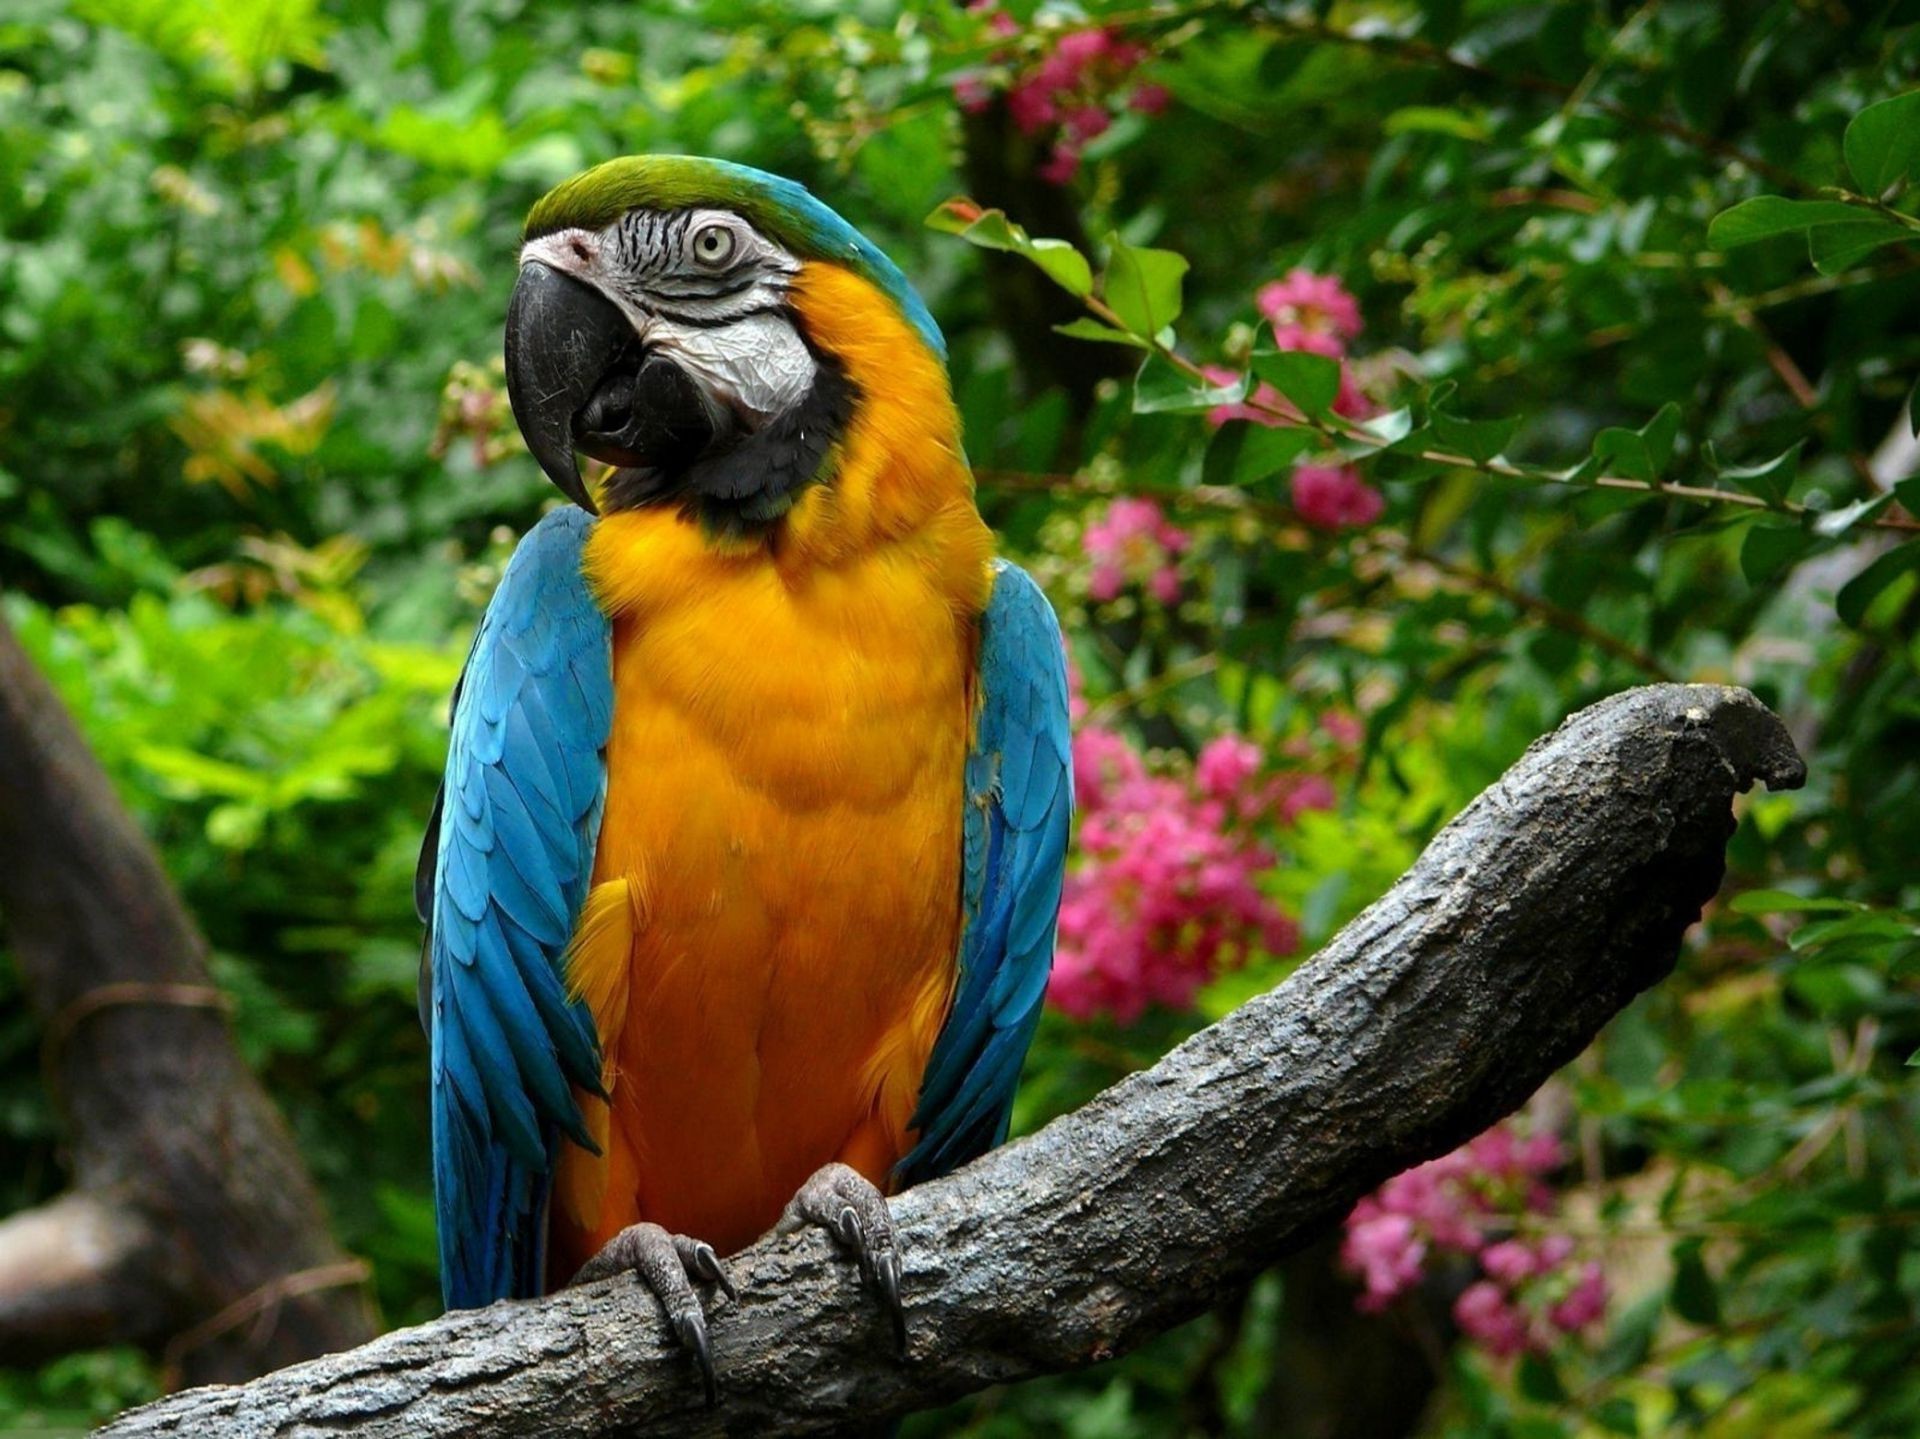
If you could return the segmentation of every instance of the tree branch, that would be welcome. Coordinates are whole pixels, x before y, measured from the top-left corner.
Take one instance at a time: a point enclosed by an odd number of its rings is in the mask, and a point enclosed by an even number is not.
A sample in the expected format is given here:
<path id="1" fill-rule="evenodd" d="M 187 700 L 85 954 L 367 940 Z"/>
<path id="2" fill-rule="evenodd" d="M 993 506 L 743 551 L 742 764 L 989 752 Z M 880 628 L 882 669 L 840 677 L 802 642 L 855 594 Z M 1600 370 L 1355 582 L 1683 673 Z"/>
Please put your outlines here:
<path id="1" fill-rule="evenodd" d="M 166 1315 L 142 1258 L 156 1246 L 156 1235 L 135 1211 L 90 1195 L 71 1192 L 47 1204 L 0 1221 L 0 1335 L 7 1336 L 5 1353 L 12 1364 L 37 1363 L 78 1349 L 99 1346 L 103 1335 L 162 1329 Z"/>
<path id="2" fill-rule="evenodd" d="M 317 1195 L 284 1123 L 231 1042 L 224 999 L 206 972 L 204 941 L 175 894 L 154 849 L 125 810 L 57 696 L 0 621 L 0 905 L 30 1002 L 45 1025 L 48 1078 L 66 1113 L 77 1191 L 0 1225 L 0 1363 L 30 1363 L 69 1349 L 132 1341 L 161 1353 L 191 1382 L 242 1378 L 356 1342 L 373 1332 L 372 1318 L 353 1281 L 301 1290 L 304 1277 L 352 1264 L 331 1239 Z M 211 1330 L 207 1321 L 242 1304 L 258 1322 Z"/>
<path id="3" fill-rule="evenodd" d="M 1670 972 L 1684 931 L 1720 884 L 1733 795 L 1759 778 L 1776 787 L 1799 785 L 1805 770 L 1780 723 L 1744 690 L 1662 685 L 1624 693 L 1575 715 L 1439 834 L 1407 876 L 1289 979 L 1073 1113 L 947 1179 L 904 1193 L 892 1205 L 903 1238 L 911 1356 L 893 1359 L 879 1308 L 821 1233 L 765 1240 L 731 1261 L 742 1298 L 716 1306 L 711 1340 L 724 1398 L 707 1412 L 689 1358 L 664 1334 L 657 1304 L 628 1278 L 446 1318 L 237 1388 L 189 1391 L 127 1414 L 103 1431 L 115 1436 L 287 1434 L 351 1428 L 359 1436 L 792 1434 L 887 1418 L 995 1384 L 1106 1360 L 1204 1309 L 1337 1221 L 1360 1195 L 1399 1169 L 1452 1148 L 1519 1104 L 1635 995 Z"/>

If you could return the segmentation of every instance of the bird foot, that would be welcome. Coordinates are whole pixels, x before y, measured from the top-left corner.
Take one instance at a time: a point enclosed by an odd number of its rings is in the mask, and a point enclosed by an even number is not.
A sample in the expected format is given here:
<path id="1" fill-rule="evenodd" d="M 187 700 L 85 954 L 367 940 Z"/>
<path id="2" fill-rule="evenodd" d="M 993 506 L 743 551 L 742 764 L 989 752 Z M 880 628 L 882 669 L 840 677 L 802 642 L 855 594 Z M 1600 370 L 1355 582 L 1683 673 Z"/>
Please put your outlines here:
<path id="1" fill-rule="evenodd" d="M 737 1291 L 712 1246 L 652 1223 L 638 1223 L 621 1230 L 581 1267 L 570 1283 L 577 1285 L 631 1272 L 659 1299 L 670 1325 L 682 1346 L 692 1352 L 701 1370 L 707 1406 L 717 1403 L 717 1383 L 709 1346 L 705 1310 L 692 1282 L 701 1281 L 715 1285 L 730 1299 L 737 1299 Z"/>
<path id="2" fill-rule="evenodd" d="M 848 1165 L 835 1162 L 813 1173 L 791 1200 L 774 1230 L 779 1234 L 791 1233 L 809 1224 L 826 1228 L 857 1260 L 865 1279 L 877 1289 L 892 1322 L 896 1349 L 903 1357 L 907 1352 L 906 1318 L 901 1293 L 901 1260 L 887 1201 L 874 1185 Z"/>

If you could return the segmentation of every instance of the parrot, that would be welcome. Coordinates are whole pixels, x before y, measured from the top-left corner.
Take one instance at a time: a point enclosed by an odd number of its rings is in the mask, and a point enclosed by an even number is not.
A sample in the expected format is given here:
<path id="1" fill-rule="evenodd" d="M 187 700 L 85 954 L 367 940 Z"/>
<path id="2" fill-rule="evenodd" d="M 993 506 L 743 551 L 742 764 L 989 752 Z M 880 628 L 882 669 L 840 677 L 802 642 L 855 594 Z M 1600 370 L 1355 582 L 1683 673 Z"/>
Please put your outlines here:
<path id="1" fill-rule="evenodd" d="M 432 1162 L 443 1299 L 466 1309 L 627 1272 L 652 1291 L 715 1398 L 706 1306 L 736 1290 L 724 1260 L 765 1234 L 821 1226 L 860 1273 L 906 1352 L 901 1259 L 886 1196 L 957 1169 L 1002 1142 L 1049 980 L 1074 801 L 1066 656 L 1056 615 L 1031 576 L 1001 557 L 977 508 L 940 327 L 901 270 L 871 241 L 798 182 L 718 158 L 647 154 L 611 160 L 556 186 L 529 212 L 504 328 L 510 410 L 534 461 L 565 498 L 518 541 L 484 612 L 453 695 L 448 756 L 416 870 L 416 902 L 426 929 L 419 998 L 430 1050 Z"/>

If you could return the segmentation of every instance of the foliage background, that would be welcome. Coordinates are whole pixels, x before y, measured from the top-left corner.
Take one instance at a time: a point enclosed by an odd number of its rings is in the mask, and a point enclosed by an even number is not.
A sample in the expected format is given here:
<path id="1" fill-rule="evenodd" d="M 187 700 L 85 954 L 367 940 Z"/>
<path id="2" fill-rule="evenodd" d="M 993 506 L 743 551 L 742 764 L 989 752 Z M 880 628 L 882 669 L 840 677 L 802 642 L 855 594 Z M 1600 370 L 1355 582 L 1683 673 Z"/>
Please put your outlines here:
<path id="1" fill-rule="evenodd" d="M 1623 686 L 1665 676 L 1749 684 L 1789 719 L 1813 766 L 1807 791 L 1746 802 L 1729 884 L 1668 983 L 1633 1007 L 1536 1102 L 1531 1123 L 1568 1141 L 1550 1222 L 1607 1270 L 1606 1320 L 1516 1362 L 1462 1340 L 1449 1309 L 1469 1274 L 1435 1262 L 1410 1300 L 1365 1316 L 1327 1244 L 1132 1358 L 916 1419 L 911 1434 L 1907 1435 L 1920 1430 L 1920 1167 L 1909 1056 L 1920 1046 L 1920 668 L 1910 395 L 1920 356 L 1913 141 L 1887 139 L 1888 184 L 1868 196 L 1842 145 L 1852 116 L 1920 85 L 1920 6 L 1878 0 L 1033 5 L 1009 0 L 1010 25 L 942 3 L 600 2 L 549 8 L 497 0 L 10 0 L 0 11 L 0 583 L 8 617 L 57 682 L 212 939 L 245 1047 L 282 1104 L 392 1324 L 435 1312 L 410 871 L 444 744 L 443 698 L 510 542 L 551 498 L 504 426 L 494 366 L 520 216 L 543 188 L 602 157 L 649 149 L 723 154 L 804 178 L 902 260 L 946 328 L 985 510 L 1062 608 L 1092 714 L 1167 775 L 1221 733 L 1250 737 L 1275 773 L 1325 781 L 1333 808 L 1260 821 L 1258 887 L 1303 937 L 1131 1022 L 1048 1016 L 1018 1120 L 1038 1125 L 1283 973 L 1388 883 L 1439 825 L 1566 712 Z M 1131 388 L 1138 351 L 1054 334 L 1082 308 L 1017 255 L 983 253 L 922 222 L 961 192 L 1103 261 L 1138 246 L 1187 258 L 1178 352 L 1242 372 L 1262 340 L 1255 288 L 1298 265 L 1344 282 L 1366 319 L 1352 368 L 1385 420 L 1210 425 L 1184 378 Z M 1053 132 L 1024 134 L 1004 99 L 1070 34 L 1103 25 L 1145 49 L 1135 76 L 1169 93 L 1158 114 L 1114 106 L 1069 179 L 1045 178 Z M 60 1187 L 59 1135 L 13 975 L 0 961 L 0 1208 L 28 1206 Z M 0 1427 L 74 1427 L 152 1391 L 147 1361 L 112 1351 L 0 1376 Z M 1119 493 L 1151 494 L 1189 537 L 1173 604 L 1136 585 L 1095 599 L 1084 527 Z M 1362 526 L 1317 528 L 1289 502 L 1292 459 L 1357 455 L 1386 512 Z M 1711 221 L 1755 195 L 1812 200 L 1849 188 L 1853 232 L 1787 219 L 1746 245 Z"/>

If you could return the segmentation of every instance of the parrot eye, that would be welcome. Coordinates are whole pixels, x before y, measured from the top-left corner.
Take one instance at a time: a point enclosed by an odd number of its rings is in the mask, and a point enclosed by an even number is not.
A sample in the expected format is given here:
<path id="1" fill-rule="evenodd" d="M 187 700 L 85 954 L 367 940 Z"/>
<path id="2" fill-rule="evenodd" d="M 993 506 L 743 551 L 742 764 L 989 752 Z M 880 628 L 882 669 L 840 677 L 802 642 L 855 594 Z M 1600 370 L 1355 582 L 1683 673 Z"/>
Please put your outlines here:
<path id="1" fill-rule="evenodd" d="M 718 269 L 728 264 L 734 256 L 737 246 L 736 236 L 730 228 L 721 224 L 709 224 L 696 231 L 691 238 L 690 249 L 694 261 L 705 268 Z"/>

